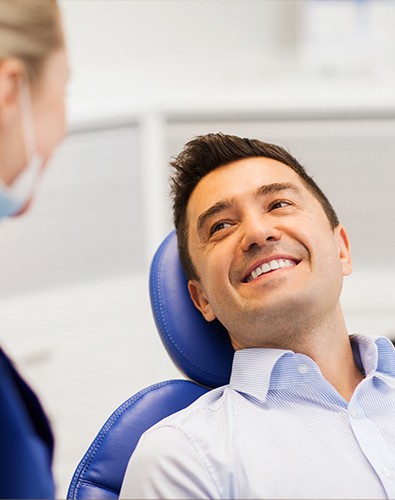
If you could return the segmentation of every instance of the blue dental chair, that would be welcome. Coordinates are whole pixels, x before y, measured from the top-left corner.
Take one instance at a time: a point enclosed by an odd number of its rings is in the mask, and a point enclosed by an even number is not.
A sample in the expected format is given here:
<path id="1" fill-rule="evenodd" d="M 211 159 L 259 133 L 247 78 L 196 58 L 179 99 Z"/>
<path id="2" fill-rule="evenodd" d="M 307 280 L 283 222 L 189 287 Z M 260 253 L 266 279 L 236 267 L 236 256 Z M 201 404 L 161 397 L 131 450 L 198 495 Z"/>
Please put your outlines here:
<path id="1" fill-rule="evenodd" d="M 234 352 L 225 329 L 218 321 L 207 323 L 194 306 L 189 296 L 186 279 L 182 270 L 177 248 L 176 234 L 174 230 L 163 242 L 155 254 L 150 271 L 150 294 L 152 309 L 159 334 L 170 356 L 176 365 L 190 380 L 171 380 L 152 385 L 136 394 L 123 403 L 107 420 L 80 462 L 73 476 L 67 496 L 68 499 L 117 499 L 119 495 L 124 475 L 130 458 L 142 433 L 157 422 L 189 405 L 208 390 L 228 383 Z"/>

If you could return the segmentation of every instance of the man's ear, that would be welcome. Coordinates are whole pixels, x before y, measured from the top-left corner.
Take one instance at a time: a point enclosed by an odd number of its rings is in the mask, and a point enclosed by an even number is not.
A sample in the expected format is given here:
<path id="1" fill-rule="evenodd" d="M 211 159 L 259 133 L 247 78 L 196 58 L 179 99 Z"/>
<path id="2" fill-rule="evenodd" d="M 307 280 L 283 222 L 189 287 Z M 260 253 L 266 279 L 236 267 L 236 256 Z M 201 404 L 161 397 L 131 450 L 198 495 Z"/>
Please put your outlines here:
<path id="1" fill-rule="evenodd" d="M 202 286 L 200 282 L 196 280 L 188 280 L 188 290 L 191 298 L 195 306 L 201 313 L 205 319 L 209 322 L 213 321 L 216 317 L 213 311 L 206 295 Z"/>
<path id="2" fill-rule="evenodd" d="M 0 116 L 2 120 L 7 119 L 9 110 L 13 112 L 16 107 L 19 107 L 19 88 L 21 79 L 23 78 L 25 73 L 23 65 L 18 59 L 12 58 L 7 58 L 0 62 Z"/>
<path id="3" fill-rule="evenodd" d="M 339 254 L 344 276 L 350 275 L 352 271 L 352 262 L 350 246 L 348 235 L 345 228 L 341 224 L 334 229 L 334 232 L 339 250 Z"/>

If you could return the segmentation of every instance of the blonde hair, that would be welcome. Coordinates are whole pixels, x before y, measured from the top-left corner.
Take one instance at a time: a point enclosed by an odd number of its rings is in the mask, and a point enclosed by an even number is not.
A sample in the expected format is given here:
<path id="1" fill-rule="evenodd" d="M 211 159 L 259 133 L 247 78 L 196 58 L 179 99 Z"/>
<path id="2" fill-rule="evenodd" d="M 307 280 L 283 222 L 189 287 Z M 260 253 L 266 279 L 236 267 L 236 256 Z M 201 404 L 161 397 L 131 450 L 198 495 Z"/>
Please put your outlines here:
<path id="1" fill-rule="evenodd" d="M 56 0 L 0 0 L 0 61 L 7 58 L 17 58 L 22 61 L 26 69 L 26 76 L 32 81 L 39 75 L 41 67 L 47 56 L 63 45 L 63 36 L 60 23 L 59 10 Z"/>

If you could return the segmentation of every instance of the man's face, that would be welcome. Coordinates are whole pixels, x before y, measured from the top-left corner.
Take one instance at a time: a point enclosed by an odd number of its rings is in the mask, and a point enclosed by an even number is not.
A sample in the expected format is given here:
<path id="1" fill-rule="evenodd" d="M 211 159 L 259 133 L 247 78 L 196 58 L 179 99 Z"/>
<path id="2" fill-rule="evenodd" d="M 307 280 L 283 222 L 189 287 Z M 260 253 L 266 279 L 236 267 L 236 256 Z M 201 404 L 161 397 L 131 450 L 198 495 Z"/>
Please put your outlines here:
<path id="1" fill-rule="evenodd" d="M 267 346 L 282 346 L 291 329 L 298 331 L 315 321 L 318 325 L 340 310 L 338 302 L 343 276 L 351 273 L 351 261 L 347 236 L 343 227 L 339 226 L 333 230 L 320 203 L 291 168 L 277 161 L 265 158 L 249 158 L 218 168 L 207 175 L 198 183 L 189 200 L 187 210 L 189 251 L 200 280 L 189 281 L 189 290 L 193 301 L 208 321 L 218 318 L 228 331 L 235 348 Z"/>

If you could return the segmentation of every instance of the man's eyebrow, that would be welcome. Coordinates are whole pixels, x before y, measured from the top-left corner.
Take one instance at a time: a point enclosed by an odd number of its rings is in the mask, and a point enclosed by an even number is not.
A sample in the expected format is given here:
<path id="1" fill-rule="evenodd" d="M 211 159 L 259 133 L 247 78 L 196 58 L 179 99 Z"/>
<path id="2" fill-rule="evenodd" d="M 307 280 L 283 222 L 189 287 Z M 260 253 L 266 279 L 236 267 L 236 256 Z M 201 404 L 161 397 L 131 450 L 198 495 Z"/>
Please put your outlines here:
<path id="1" fill-rule="evenodd" d="M 197 232 L 199 233 L 203 227 L 206 223 L 208 219 L 221 212 L 234 206 L 234 202 L 231 200 L 220 200 L 213 205 L 205 211 L 198 217 L 197 224 Z"/>
<path id="2" fill-rule="evenodd" d="M 287 182 L 283 183 L 274 183 L 261 186 L 257 189 L 257 195 L 261 195 L 259 196 L 270 194 L 274 194 L 282 191 L 291 190 L 298 194 L 300 193 L 300 189 L 294 184 L 292 183 Z"/>

